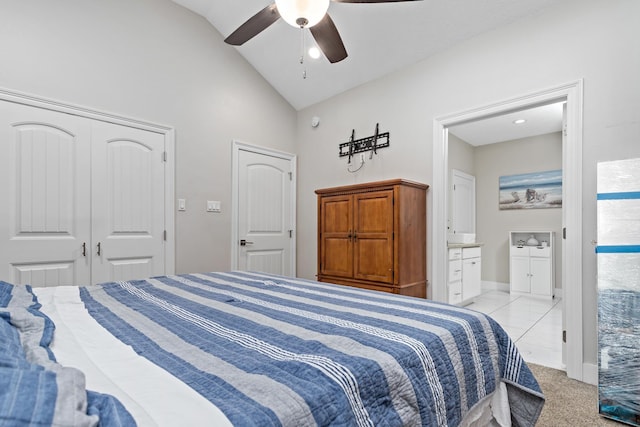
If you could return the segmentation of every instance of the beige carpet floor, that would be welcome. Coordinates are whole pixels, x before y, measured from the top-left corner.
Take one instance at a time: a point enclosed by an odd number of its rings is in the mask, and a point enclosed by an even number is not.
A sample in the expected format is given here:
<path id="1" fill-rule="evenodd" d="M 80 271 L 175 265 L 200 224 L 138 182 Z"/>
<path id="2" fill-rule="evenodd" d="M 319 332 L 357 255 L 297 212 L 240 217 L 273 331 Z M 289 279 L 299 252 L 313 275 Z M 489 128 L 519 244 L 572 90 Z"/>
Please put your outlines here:
<path id="1" fill-rule="evenodd" d="M 601 417 L 598 413 L 597 387 L 568 378 L 566 372 L 529 363 L 528 365 L 537 379 L 546 398 L 544 407 L 536 427 L 555 427 L 570 426 L 574 427 L 591 426 L 613 426 L 622 427 L 627 425 Z"/>

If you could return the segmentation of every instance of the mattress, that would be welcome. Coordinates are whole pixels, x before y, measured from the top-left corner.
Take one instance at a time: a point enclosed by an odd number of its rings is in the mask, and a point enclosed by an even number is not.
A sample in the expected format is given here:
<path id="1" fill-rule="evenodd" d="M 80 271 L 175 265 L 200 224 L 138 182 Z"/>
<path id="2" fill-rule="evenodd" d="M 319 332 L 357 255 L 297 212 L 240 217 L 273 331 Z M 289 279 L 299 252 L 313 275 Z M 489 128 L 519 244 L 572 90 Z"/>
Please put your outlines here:
<path id="1" fill-rule="evenodd" d="M 117 398 L 139 425 L 200 425 L 204 419 L 210 425 L 241 425 L 260 424 L 283 425 L 534 425 L 545 400 L 534 378 L 505 332 L 488 316 L 463 308 L 417 299 L 298 279 L 244 272 L 220 272 L 155 278 L 82 287 L 34 288 L 43 312 L 57 327 L 50 348 L 60 364 L 78 368 L 86 377 L 86 387 Z"/>

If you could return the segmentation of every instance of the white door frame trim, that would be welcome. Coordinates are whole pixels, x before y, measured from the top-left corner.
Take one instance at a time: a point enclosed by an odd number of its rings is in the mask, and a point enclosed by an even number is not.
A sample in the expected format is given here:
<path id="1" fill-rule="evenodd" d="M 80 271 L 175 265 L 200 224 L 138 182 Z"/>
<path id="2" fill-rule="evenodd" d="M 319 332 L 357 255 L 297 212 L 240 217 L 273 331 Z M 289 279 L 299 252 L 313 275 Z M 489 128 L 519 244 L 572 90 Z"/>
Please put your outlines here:
<path id="1" fill-rule="evenodd" d="M 447 193 L 448 183 L 447 169 L 448 161 L 448 127 L 459 124 L 553 102 L 567 100 L 567 134 L 563 160 L 563 205 L 565 222 L 563 226 L 568 230 L 565 242 L 565 264 L 563 270 L 563 301 L 572 301 L 564 305 L 566 318 L 567 344 L 566 370 L 568 377 L 582 381 L 589 369 L 583 363 L 582 243 L 582 190 L 583 80 L 581 79 L 566 84 L 462 112 L 435 118 L 433 122 L 433 184 L 431 188 L 433 205 L 432 224 L 433 248 L 431 252 L 432 298 L 438 301 L 446 301 L 446 287 L 447 239 L 446 230 L 448 197 Z"/>
<path id="2" fill-rule="evenodd" d="M 92 109 L 87 107 L 76 105 L 4 88 L 0 88 L 0 100 L 21 104 L 96 120 L 162 134 L 165 140 L 165 169 L 164 180 L 165 189 L 164 212 L 166 234 L 165 243 L 165 275 L 175 274 L 175 211 L 174 205 L 175 183 L 175 131 L 173 127 L 162 125 L 107 112 Z"/>
<path id="3" fill-rule="evenodd" d="M 291 204 L 290 208 L 291 228 L 293 231 L 293 236 L 291 243 L 290 259 L 292 271 L 292 277 L 296 277 L 296 242 L 297 238 L 296 219 L 296 188 L 297 166 L 297 155 L 273 149 L 233 140 L 232 145 L 232 213 L 231 221 L 232 225 L 231 236 L 231 270 L 238 270 L 238 260 L 239 226 L 238 222 L 239 202 L 238 198 L 239 184 L 238 170 L 239 160 L 239 152 L 243 150 L 255 153 L 274 157 L 284 159 L 290 162 L 293 175 L 291 182 Z"/>

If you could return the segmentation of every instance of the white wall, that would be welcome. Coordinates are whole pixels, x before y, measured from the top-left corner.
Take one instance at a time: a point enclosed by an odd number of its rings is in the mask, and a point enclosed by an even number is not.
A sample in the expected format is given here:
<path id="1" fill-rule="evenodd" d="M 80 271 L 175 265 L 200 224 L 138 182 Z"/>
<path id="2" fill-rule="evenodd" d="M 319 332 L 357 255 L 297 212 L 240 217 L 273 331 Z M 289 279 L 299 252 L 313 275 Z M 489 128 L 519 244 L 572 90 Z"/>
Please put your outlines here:
<path id="1" fill-rule="evenodd" d="M 235 139 L 290 152 L 294 152 L 296 113 L 233 48 L 223 43 L 223 37 L 204 19 L 168 0 L 111 0 L 97 1 L 75 0 L 0 0 L 0 87 L 175 127 L 176 131 L 176 198 L 187 198 L 187 211 L 176 213 L 177 272 L 194 272 L 230 269 L 231 235 L 231 140 Z M 219 214 L 205 212 L 205 200 L 221 200 L 223 213 Z"/>
<path id="2" fill-rule="evenodd" d="M 638 0 L 568 0 L 560 2 L 556 8 L 470 40 L 405 69 L 300 111 L 297 132 L 299 142 L 298 221 L 298 275 L 312 279 L 316 273 L 316 201 L 313 189 L 397 177 L 412 179 L 430 184 L 432 180 L 433 119 L 557 86 L 584 78 L 583 153 L 583 288 L 584 362 L 593 364 L 597 361 L 595 253 L 590 241 L 596 237 L 595 174 L 597 161 L 636 157 L 640 157 L 640 79 L 640 28 L 637 24 L 640 8 Z M 346 161 L 337 157 L 338 144 L 347 141 L 353 127 L 358 137 L 371 135 L 377 121 L 382 131 L 391 131 L 391 147 L 384 149 L 357 174 L 346 172 Z M 312 129 L 308 123 L 315 114 L 323 120 L 318 129 Z M 427 215 L 431 215 L 431 199 L 429 195 Z M 428 254 L 432 249 L 432 241 L 428 238 Z"/>
<path id="3" fill-rule="evenodd" d="M 449 175 L 451 175 L 451 170 L 454 169 L 458 170 L 470 175 L 475 176 L 476 173 L 475 168 L 475 152 L 476 148 L 449 132 L 448 137 L 448 161 Z"/>

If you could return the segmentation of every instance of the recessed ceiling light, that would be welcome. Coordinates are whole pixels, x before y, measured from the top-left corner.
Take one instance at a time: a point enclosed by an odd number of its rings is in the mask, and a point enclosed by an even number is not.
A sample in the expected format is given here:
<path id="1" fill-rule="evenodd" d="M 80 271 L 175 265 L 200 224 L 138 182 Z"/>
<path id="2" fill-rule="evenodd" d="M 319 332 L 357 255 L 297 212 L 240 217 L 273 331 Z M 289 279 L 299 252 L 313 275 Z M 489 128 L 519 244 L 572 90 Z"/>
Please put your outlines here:
<path id="1" fill-rule="evenodd" d="M 308 53 L 310 57 L 314 59 L 318 59 L 320 56 L 320 51 L 317 47 L 313 46 L 314 47 L 309 48 Z"/>
<path id="2" fill-rule="evenodd" d="M 526 120 L 524 119 L 518 119 L 513 121 L 514 124 L 522 124 L 526 122 Z"/>

